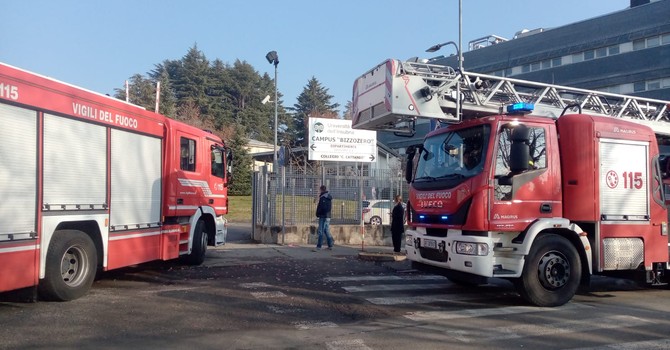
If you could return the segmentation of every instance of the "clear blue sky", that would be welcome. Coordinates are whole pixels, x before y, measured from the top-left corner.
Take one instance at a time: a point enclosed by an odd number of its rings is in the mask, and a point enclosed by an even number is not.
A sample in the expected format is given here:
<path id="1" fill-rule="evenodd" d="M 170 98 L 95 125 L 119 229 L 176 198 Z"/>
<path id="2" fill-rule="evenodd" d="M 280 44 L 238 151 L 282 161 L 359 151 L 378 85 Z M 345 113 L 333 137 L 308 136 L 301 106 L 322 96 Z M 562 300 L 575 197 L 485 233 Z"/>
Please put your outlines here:
<path id="1" fill-rule="evenodd" d="M 180 59 L 195 43 L 210 61 L 217 58 L 231 64 L 237 59 L 248 62 L 260 73 L 274 74 L 274 67 L 265 60 L 266 52 L 274 50 L 279 54 L 278 89 L 284 96 L 284 106 L 292 106 L 310 78 L 314 76 L 327 88 L 342 112 L 345 103 L 351 99 L 352 84 L 356 78 L 387 58 L 406 59 L 413 56 L 428 57 L 455 52 L 450 45 L 435 54 L 424 53 L 425 49 L 437 43 L 453 40 L 458 43 L 458 0 L 401 1 L 397 0 L 191 0 L 187 1 L 165 0 L 0 0 L 0 61 L 12 65 L 98 92 L 112 94 L 115 88 L 122 88 L 125 80 L 136 73 L 145 74 L 164 59 Z M 630 5 L 628 0 L 463 0 L 463 45 L 466 49 L 470 40 L 492 34 L 511 39 L 520 29 L 552 28 L 625 9 Z"/>

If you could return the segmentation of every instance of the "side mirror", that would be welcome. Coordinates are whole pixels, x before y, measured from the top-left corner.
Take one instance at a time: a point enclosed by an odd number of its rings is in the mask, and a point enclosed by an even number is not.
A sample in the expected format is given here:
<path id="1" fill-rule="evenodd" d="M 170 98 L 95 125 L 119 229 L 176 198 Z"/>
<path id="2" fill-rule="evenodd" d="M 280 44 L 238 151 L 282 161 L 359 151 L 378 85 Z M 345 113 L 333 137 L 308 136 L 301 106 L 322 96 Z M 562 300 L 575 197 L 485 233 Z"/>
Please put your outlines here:
<path id="1" fill-rule="evenodd" d="M 226 163 L 226 170 L 227 186 L 231 185 L 233 182 L 233 173 L 232 169 L 233 159 L 233 154 L 231 149 L 227 148 L 225 151 Z"/>
<path id="2" fill-rule="evenodd" d="M 666 179 L 670 178 L 670 155 L 663 155 L 659 156 L 659 167 L 661 174 L 662 179 Z"/>
<path id="3" fill-rule="evenodd" d="M 523 125 L 517 125 L 511 134 L 510 161 L 510 170 L 513 172 L 521 172 L 529 169 L 531 160 L 530 156 L 529 137 L 529 131 L 527 127 Z"/>
<path id="4" fill-rule="evenodd" d="M 413 176 L 414 171 L 413 167 L 414 163 L 414 158 L 418 152 L 422 151 L 422 145 L 418 144 L 419 145 L 412 145 L 408 147 L 406 151 L 407 157 L 405 173 L 405 179 L 407 183 L 411 183 Z"/>
<path id="5" fill-rule="evenodd" d="M 405 179 L 407 183 L 410 183 L 412 179 L 413 171 L 413 163 L 414 153 L 412 153 L 411 156 L 409 154 L 408 156 L 406 164 L 405 175 Z"/>
<path id="6" fill-rule="evenodd" d="M 512 186 L 513 182 L 512 180 L 512 176 L 502 176 L 497 178 L 498 184 L 498 185 L 503 186 Z"/>

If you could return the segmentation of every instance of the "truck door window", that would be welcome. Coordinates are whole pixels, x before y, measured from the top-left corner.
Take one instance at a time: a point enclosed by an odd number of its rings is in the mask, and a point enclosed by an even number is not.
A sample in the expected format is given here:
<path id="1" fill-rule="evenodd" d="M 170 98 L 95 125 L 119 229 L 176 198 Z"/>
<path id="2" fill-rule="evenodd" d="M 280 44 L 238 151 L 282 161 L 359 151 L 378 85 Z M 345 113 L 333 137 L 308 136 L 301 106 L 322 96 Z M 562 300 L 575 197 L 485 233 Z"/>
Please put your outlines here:
<path id="1" fill-rule="evenodd" d="M 498 152 L 496 157 L 495 170 L 495 177 L 498 179 L 507 177 L 508 178 L 514 175 L 510 168 L 510 158 L 511 136 L 514 126 L 509 124 L 503 126 L 500 131 L 498 137 Z M 544 128 L 540 127 L 528 127 L 529 131 L 529 137 L 528 141 L 530 157 L 530 170 L 542 169 L 547 167 L 546 152 L 546 133 Z M 495 199 L 500 200 L 511 200 L 512 185 L 500 184 L 500 181 L 495 181 Z"/>
<path id="2" fill-rule="evenodd" d="M 225 172 L 224 170 L 225 168 L 223 150 L 220 148 L 213 146 L 211 152 L 211 174 L 216 177 L 223 178 L 225 177 Z"/>
<path id="3" fill-rule="evenodd" d="M 181 137 L 180 142 L 180 169 L 186 171 L 195 171 L 196 148 L 196 144 L 195 140 L 190 139 Z"/>

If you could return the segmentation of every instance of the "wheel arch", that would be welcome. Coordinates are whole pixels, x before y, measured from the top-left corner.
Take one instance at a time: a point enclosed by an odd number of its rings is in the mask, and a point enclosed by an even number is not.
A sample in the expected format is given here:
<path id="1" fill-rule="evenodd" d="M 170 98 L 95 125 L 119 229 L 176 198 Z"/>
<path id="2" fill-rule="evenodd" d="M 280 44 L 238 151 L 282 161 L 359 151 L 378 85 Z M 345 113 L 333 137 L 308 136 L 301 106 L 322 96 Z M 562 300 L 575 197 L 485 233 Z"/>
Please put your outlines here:
<path id="1" fill-rule="evenodd" d="M 212 207 L 203 206 L 198 209 L 190 219 L 189 249 L 188 250 L 189 254 L 192 250 L 193 246 L 193 238 L 195 234 L 195 229 L 196 225 L 199 220 L 203 220 L 205 224 L 205 229 L 208 234 L 208 245 L 215 245 L 216 222 L 215 221 L 216 213 Z"/>
<path id="2" fill-rule="evenodd" d="M 91 238 L 95 246 L 97 255 L 97 267 L 99 268 L 103 266 L 104 252 L 104 247 L 101 230 L 98 224 L 95 220 L 86 220 L 82 221 L 67 221 L 59 223 L 54 231 L 54 236 L 58 231 L 67 230 L 75 230 L 83 232 Z"/>
<path id="3" fill-rule="evenodd" d="M 541 219 L 537 220 L 512 241 L 521 244 L 520 251 L 524 256 L 528 255 L 533 243 L 538 237 L 548 234 L 555 234 L 564 238 L 575 248 L 580 258 L 582 271 L 580 284 L 583 286 L 589 285 L 592 272 L 592 251 L 591 246 L 586 235 L 580 227 L 566 219 L 562 218 L 554 218 L 550 219 Z"/>

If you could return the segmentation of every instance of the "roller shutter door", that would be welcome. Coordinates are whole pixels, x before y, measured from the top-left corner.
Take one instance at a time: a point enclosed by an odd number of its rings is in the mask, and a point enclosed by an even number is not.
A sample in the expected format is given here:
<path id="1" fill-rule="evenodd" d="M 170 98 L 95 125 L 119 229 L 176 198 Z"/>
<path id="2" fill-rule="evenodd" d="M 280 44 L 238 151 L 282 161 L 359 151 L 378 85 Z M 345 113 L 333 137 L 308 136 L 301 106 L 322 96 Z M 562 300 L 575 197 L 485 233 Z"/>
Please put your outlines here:
<path id="1" fill-rule="evenodd" d="M 0 203 L 0 240 L 10 239 L 8 233 L 13 235 L 14 239 L 28 238 L 31 232 L 35 232 L 36 219 L 37 193 L 37 112 L 21 108 L 0 104 L 0 122 L 2 126 L 2 142 L 0 142 L 0 183 L 2 187 L 2 199 Z"/>
<path id="2" fill-rule="evenodd" d="M 160 211 L 162 184 L 161 158 L 162 150 L 161 139 L 141 135 L 119 130 L 112 130 L 111 139 L 111 214 L 110 223 L 112 230 L 118 230 L 154 227 L 160 222 Z"/>

